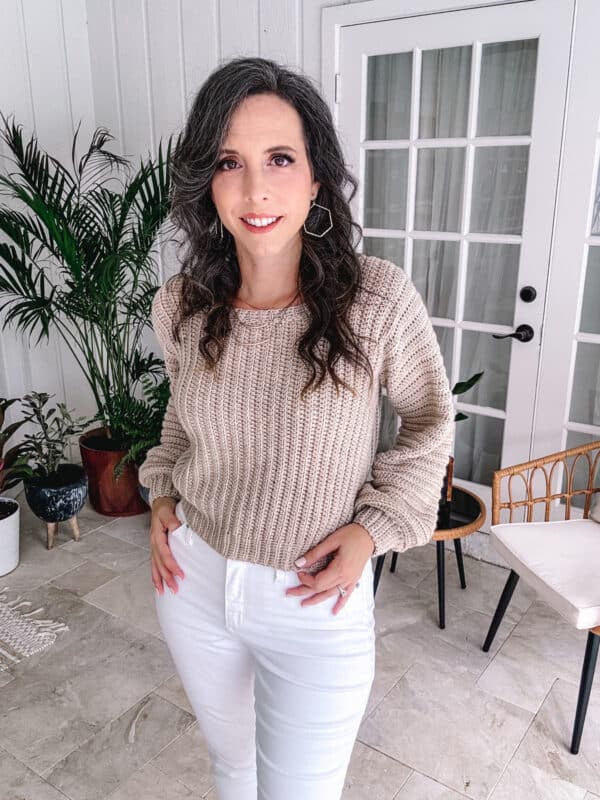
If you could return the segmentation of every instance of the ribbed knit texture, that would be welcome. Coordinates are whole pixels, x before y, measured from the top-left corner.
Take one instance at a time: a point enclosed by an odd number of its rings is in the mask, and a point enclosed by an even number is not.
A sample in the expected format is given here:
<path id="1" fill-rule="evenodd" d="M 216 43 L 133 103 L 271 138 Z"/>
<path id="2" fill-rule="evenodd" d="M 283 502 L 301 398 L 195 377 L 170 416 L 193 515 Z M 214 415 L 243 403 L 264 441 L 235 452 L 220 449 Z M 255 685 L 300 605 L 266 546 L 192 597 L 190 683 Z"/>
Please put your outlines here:
<path id="1" fill-rule="evenodd" d="M 319 389 L 301 400 L 299 394 L 311 373 L 297 353 L 297 341 L 309 324 L 306 305 L 267 310 L 233 309 L 231 331 L 214 374 L 208 370 L 198 349 L 204 314 L 197 314 L 182 323 L 180 346 L 173 340 L 171 326 L 177 312 L 180 277 L 158 289 L 152 305 L 152 324 L 162 349 L 172 388 L 159 445 L 150 449 L 139 471 L 139 481 L 150 489 L 150 502 L 161 495 L 180 499 L 189 526 L 224 557 L 291 570 L 296 559 L 337 529 L 353 521 L 366 527 L 375 543 L 374 556 L 392 549 L 399 552 L 429 542 L 434 532 L 443 479 L 452 447 L 455 415 L 452 396 L 437 339 L 421 297 L 404 271 L 388 260 L 360 254 L 366 291 L 360 289 L 349 318 L 375 373 L 371 390 L 367 372 L 342 358 L 335 365 L 336 373 L 357 390 L 354 397 L 342 385 L 338 396 L 329 374 Z M 393 449 L 377 452 L 380 412 L 380 383 L 402 420 Z"/>

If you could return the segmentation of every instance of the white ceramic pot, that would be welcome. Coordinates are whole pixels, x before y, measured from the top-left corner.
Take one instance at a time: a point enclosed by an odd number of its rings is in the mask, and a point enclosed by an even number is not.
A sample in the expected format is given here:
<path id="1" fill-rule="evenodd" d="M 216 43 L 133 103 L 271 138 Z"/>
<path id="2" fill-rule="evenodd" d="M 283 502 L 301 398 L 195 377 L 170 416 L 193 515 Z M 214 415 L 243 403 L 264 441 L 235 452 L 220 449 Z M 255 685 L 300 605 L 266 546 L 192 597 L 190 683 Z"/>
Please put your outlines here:
<path id="1" fill-rule="evenodd" d="M 0 576 L 7 574 L 14 570 L 17 566 L 19 562 L 19 541 L 20 519 L 20 505 L 16 500 L 6 497 L 0 497 Z M 12 513 L 5 517 L 4 515 L 7 506 Z"/>

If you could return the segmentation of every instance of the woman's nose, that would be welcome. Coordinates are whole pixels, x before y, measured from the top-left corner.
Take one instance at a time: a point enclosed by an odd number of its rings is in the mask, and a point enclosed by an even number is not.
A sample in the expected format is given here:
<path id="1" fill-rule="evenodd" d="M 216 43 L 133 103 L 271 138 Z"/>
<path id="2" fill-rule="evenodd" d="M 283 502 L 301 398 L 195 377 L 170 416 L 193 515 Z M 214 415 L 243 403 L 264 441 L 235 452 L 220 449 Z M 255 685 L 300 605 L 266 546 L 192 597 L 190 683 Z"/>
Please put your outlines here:
<path id="1" fill-rule="evenodd" d="M 255 199 L 260 200 L 269 194 L 267 175 L 260 167 L 247 167 L 244 176 L 244 191 L 245 195 L 250 202 Z"/>

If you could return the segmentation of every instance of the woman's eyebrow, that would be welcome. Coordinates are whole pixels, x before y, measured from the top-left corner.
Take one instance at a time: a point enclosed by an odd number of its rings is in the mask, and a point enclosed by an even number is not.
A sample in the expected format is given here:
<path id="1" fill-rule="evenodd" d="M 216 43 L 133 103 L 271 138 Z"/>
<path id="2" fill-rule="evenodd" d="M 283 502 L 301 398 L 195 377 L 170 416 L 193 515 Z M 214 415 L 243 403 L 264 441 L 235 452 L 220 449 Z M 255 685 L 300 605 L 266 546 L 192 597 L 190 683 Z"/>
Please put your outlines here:
<path id="1" fill-rule="evenodd" d="M 279 145 L 268 148 L 263 152 L 268 153 L 284 149 L 293 151 L 295 154 L 296 150 L 292 147 L 287 145 Z M 219 151 L 219 155 L 239 155 L 239 153 L 232 149 L 223 149 Z"/>

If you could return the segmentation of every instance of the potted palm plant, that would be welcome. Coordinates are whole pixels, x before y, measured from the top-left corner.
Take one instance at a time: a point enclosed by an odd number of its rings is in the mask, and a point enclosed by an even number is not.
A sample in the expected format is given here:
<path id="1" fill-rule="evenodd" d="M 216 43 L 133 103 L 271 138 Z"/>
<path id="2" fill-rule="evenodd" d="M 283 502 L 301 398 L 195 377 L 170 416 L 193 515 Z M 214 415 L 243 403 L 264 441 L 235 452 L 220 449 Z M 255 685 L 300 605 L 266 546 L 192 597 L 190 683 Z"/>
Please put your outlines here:
<path id="1" fill-rule="evenodd" d="M 49 409 L 44 409 L 51 396 L 46 393 L 33 392 L 23 397 L 22 404 L 27 410 L 24 419 L 35 424 L 35 433 L 24 434 L 23 450 L 29 454 L 33 469 L 32 475 L 24 479 L 25 496 L 33 513 L 47 524 L 47 549 L 52 549 L 58 522 L 68 520 L 75 540 L 79 541 L 79 530 L 76 516 L 83 506 L 88 493 L 88 477 L 82 465 L 66 462 L 64 455 L 70 437 L 81 432 L 89 422 L 83 417 L 74 419 L 63 402 Z"/>
<path id="2" fill-rule="evenodd" d="M 7 309 L 3 328 L 13 325 L 32 340 L 37 331 L 37 343 L 52 330 L 60 337 L 78 363 L 96 404 L 98 426 L 81 434 L 79 441 L 82 462 L 88 475 L 90 504 L 97 512 L 110 516 L 127 516 L 148 510 L 139 494 L 136 464 L 128 461 L 117 478 L 115 468 L 129 450 L 138 406 L 132 400 L 140 390 L 142 378 L 160 374 L 163 361 L 142 347 L 142 335 L 150 323 L 151 302 L 157 289 L 155 263 L 152 251 L 159 230 L 169 215 L 171 136 L 164 153 L 161 142 L 156 159 L 143 160 L 133 176 L 128 160 L 105 149 L 112 137 L 105 128 L 97 128 L 85 155 L 76 161 L 77 127 L 72 144 L 72 170 L 39 148 L 35 135 L 25 144 L 20 127 L 0 114 L 4 126 L 0 136 L 17 171 L 0 176 L 0 191 L 25 210 L 0 205 L 0 230 L 7 241 L 0 242 L 0 311 Z"/>
<path id="3" fill-rule="evenodd" d="M 146 458 L 147 451 L 160 443 L 163 422 L 170 394 L 170 382 L 165 373 L 162 381 L 155 383 L 147 379 L 143 380 L 143 400 L 134 401 L 137 406 L 128 416 L 128 422 L 126 430 L 130 443 L 130 448 L 116 466 L 115 473 L 119 475 L 127 463 L 133 462 L 138 468 Z M 138 482 L 138 490 L 140 495 L 147 504 L 149 500 L 149 489 Z"/>
<path id="4" fill-rule="evenodd" d="M 33 473 L 28 463 L 28 456 L 21 443 L 13 446 L 9 449 L 5 449 L 7 442 L 26 421 L 20 420 L 5 426 L 6 410 L 20 398 L 7 399 L 0 397 L 0 576 L 8 573 L 15 569 L 19 562 L 19 541 L 20 507 L 18 501 L 1 495 L 15 486 Z"/>

